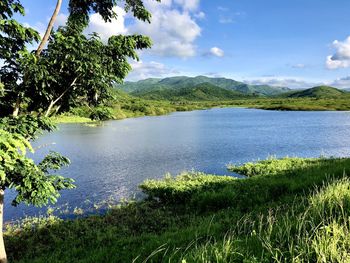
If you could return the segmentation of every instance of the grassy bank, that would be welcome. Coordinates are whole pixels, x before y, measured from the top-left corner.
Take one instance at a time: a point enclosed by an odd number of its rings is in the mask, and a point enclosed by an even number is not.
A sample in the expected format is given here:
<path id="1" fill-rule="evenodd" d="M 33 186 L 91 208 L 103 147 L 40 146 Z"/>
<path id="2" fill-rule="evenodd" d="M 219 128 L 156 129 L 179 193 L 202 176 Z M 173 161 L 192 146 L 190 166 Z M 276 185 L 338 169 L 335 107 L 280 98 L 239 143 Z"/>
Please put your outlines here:
<path id="1" fill-rule="evenodd" d="M 286 98 L 284 99 L 274 98 L 270 99 L 250 100 L 240 101 L 239 104 L 246 107 L 270 110 L 298 111 L 350 111 L 350 99 L 343 98 L 337 99 L 333 99 L 301 98 L 296 98 L 290 99 Z"/>
<path id="2" fill-rule="evenodd" d="M 271 110 L 300 111 L 350 111 L 350 99 L 326 99 L 304 98 L 295 98 L 291 99 L 285 98 L 278 98 L 240 99 L 228 101 L 208 101 L 204 102 L 184 101 L 177 101 L 173 102 L 167 101 L 157 101 L 145 100 L 136 98 L 132 99 L 128 98 L 110 103 L 105 106 L 96 108 L 92 108 L 85 106 L 78 107 L 63 115 L 54 116 L 55 123 L 81 123 L 90 122 L 92 117 L 98 120 L 110 119 L 114 119 L 118 120 L 127 118 L 147 116 L 154 116 L 165 115 L 174 112 L 179 112 L 206 109 L 217 107 L 241 107 Z"/>
<path id="3" fill-rule="evenodd" d="M 270 110 L 301 111 L 350 111 L 350 101 L 345 99 L 307 99 L 303 98 L 289 99 L 280 99 L 262 98 L 260 99 L 243 99 L 227 101 L 199 102 L 182 101 L 180 102 L 156 101 L 150 101 L 138 99 L 124 101 L 120 103 L 115 103 L 102 107 L 97 108 L 97 114 L 95 113 L 96 109 L 82 106 L 71 110 L 71 112 L 61 115 L 55 116 L 53 120 L 57 123 L 82 123 L 91 122 L 91 117 L 96 115 L 98 120 L 111 119 L 119 120 L 129 118 L 148 116 L 154 116 L 165 115 L 174 112 L 179 112 L 196 110 L 209 109 L 217 107 L 240 107 L 261 109 Z"/>
<path id="4" fill-rule="evenodd" d="M 142 202 L 132 203 L 111 209 L 107 215 L 65 221 L 55 218 L 30 220 L 6 230 L 6 242 L 11 262 L 179 262 L 347 262 L 350 258 L 350 179 L 345 175 L 350 173 L 350 159 L 288 159 L 270 160 L 254 164 L 228 167 L 231 170 L 249 176 L 242 180 L 229 177 L 214 176 L 197 173 L 184 174 L 178 177 L 168 177 L 161 181 L 146 181 L 140 188 L 150 197 Z"/>

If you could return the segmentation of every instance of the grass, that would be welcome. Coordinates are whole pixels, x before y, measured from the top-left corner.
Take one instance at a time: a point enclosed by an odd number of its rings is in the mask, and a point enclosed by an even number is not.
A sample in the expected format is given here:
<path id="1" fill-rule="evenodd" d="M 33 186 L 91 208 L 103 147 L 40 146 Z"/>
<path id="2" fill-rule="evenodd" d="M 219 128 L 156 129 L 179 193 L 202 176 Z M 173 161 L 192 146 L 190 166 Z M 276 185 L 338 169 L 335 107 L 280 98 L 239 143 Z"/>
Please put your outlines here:
<path id="1" fill-rule="evenodd" d="M 52 117 L 52 119 L 55 123 L 59 124 L 60 123 L 88 123 L 93 121 L 90 118 L 77 116 L 75 115 L 59 115 L 57 116 Z"/>
<path id="2" fill-rule="evenodd" d="M 11 262 L 178 262 L 182 263 L 197 262 L 350 262 L 350 179 L 345 175 L 350 173 L 350 159 L 286 159 L 263 161 L 253 164 L 234 167 L 235 171 L 251 176 L 246 179 L 238 179 L 195 173 L 183 174 L 177 177 L 167 177 L 162 181 L 148 180 L 141 187 L 149 198 L 141 202 L 133 202 L 112 208 L 106 215 L 64 221 L 54 217 L 30 219 L 17 225 L 11 225 L 6 232 L 5 240 Z"/>
<path id="3" fill-rule="evenodd" d="M 296 111 L 350 111 L 350 98 L 341 98 L 335 99 L 329 98 L 325 99 L 311 98 L 265 98 L 267 99 L 239 101 L 241 105 L 252 108 L 271 110 Z"/>

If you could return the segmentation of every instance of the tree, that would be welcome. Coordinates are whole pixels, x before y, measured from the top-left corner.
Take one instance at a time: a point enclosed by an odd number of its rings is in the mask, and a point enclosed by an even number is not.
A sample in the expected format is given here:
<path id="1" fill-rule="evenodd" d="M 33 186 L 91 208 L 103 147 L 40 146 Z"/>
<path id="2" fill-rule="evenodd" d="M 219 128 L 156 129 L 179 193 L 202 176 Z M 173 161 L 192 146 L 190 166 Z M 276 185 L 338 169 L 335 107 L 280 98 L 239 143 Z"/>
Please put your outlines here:
<path id="1" fill-rule="evenodd" d="M 149 47 L 151 43 L 149 39 L 145 37 L 136 35 L 130 36 L 126 36 L 120 35 L 111 37 L 105 45 L 96 34 L 86 36 L 79 32 L 72 35 L 70 29 L 65 27 L 57 31 L 52 37 L 47 49 L 43 51 L 39 60 L 35 64 L 35 57 L 26 67 L 28 74 L 27 84 L 32 88 L 26 88 L 25 97 L 32 99 L 28 104 L 28 111 L 42 111 L 44 116 L 49 116 L 53 109 L 65 111 L 79 99 L 84 98 L 84 101 L 95 104 L 107 97 L 108 97 L 108 90 L 111 86 L 113 82 L 121 82 L 131 69 L 127 59 L 129 57 L 136 59 L 138 57 L 134 50 Z"/>
<path id="2" fill-rule="evenodd" d="M 4 85 L 5 93 L 0 104 L 0 116 L 6 116 L 13 111 L 14 115 L 17 115 L 20 105 L 21 96 L 23 89 L 23 73 L 25 70 L 22 66 L 22 60 L 24 56 L 28 57 L 30 53 L 27 48 L 27 44 L 33 44 L 41 38 L 35 30 L 24 26 L 15 20 L 13 17 L 15 13 L 24 15 L 24 9 L 18 0 L 5 0 L 0 2 L 0 60 L 2 60 L 4 64 L 0 69 L 0 80 Z"/>
<path id="3" fill-rule="evenodd" d="M 49 25 L 46 33 L 50 32 L 50 39 L 46 49 L 41 49 L 46 43 L 44 38 L 35 54 L 26 50 L 26 45 L 38 40 L 38 34 L 34 30 L 27 28 L 32 34 L 25 34 L 26 38 L 22 39 L 20 48 L 15 51 L 16 57 L 10 55 L 11 60 L 15 60 L 16 65 L 10 69 L 11 73 L 16 71 L 17 75 L 11 75 L 12 84 L 11 88 L 8 80 L 1 80 L 5 85 L 5 89 L 10 91 L 5 98 L 6 104 L 0 106 L 0 113 L 9 111 L 8 107 L 12 105 L 13 109 L 13 115 L 17 116 L 20 110 L 27 111 L 26 106 L 31 104 L 30 110 L 37 110 L 48 117 L 55 105 L 57 110 L 64 110 L 63 105 L 68 106 L 78 97 L 84 96 L 87 101 L 94 102 L 108 93 L 106 88 L 111 86 L 113 82 L 121 82 L 131 69 L 127 58 L 138 59 L 136 49 L 150 48 L 151 42 L 149 38 L 139 35 L 124 36 L 120 35 L 111 37 L 107 43 L 103 43 L 96 34 L 89 36 L 82 35 L 84 30 L 88 25 L 90 12 L 98 12 L 106 22 L 118 17 L 112 8 L 120 2 L 115 0 L 70 0 L 69 5 L 70 13 L 67 24 L 56 31 L 52 33 L 52 25 L 60 5 L 58 0 L 56 8 Z M 126 11 L 130 11 L 138 19 L 150 22 L 151 15 L 145 8 L 141 0 L 126 0 L 123 6 Z M 4 4 L 15 4 L 20 6 L 19 10 L 24 14 L 24 9 L 20 5 L 18 0 L 6 0 Z M 16 22 L 18 31 L 24 31 L 25 27 Z M 7 40 L 0 35 L 0 45 Z M 4 58 L 5 62 L 4 70 L 9 65 L 9 61 Z M 20 38 L 16 35 L 12 36 L 14 42 Z M 13 9 L 5 21 L 13 16 Z M 1 71 L 1 75 L 6 76 Z M 6 32 L 0 28 L 0 31 Z"/>
<path id="4" fill-rule="evenodd" d="M 58 175 L 51 174 L 50 171 L 56 171 L 69 164 L 69 160 L 57 153 L 52 152 L 43 159 L 39 164 L 35 164 L 34 161 L 26 156 L 27 151 L 35 152 L 28 141 L 35 138 L 43 130 L 51 131 L 54 127 L 50 120 L 31 116 L 23 116 L 15 118 L 11 117 L 1 119 L 0 124 L 0 227 L 0 263 L 7 262 L 5 249 L 2 232 L 4 196 L 4 192 L 7 188 L 15 190 L 17 194 L 16 198 L 11 202 L 15 206 L 22 202 L 38 206 L 46 205 L 48 202 L 55 203 L 59 195 L 60 190 L 74 188 L 73 180 L 62 177 Z"/>
<path id="5" fill-rule="evenodd" d="M 53 25 L 60 8 L 62 0 L 58 0 L 55 10 L 47 28 L 45 35 L 36 51 L 29 51 L 27 45 L 37 43 L 40 38 L 38 33 L 34 30 L 21 24 L 13 18 L 15 13 L 24 15 L 24 9 L 19 0 L 0 0 L 0 59 L 5 64 L 0 69 L 0 226 L 2 230 L 4 190 L 10 188 L 17 191 L 17 195 L 11 204 L 16 205 L 22 202 L 38 206 L 45 205 L 49 202 L 56 202 L 60 190 L 74 188 L 73 180 L 49 173 L 58 170 L 63 166 L 69 164 L 69 160 L 57 153 L 50 153 L 38 164 L 26 156 L 26 151 L 33 151 L 30 141 L 35 139 L 42 131 L 50 131 L 55 127 L 49 120 L 41 115 L 49 116 L 53 110 L 60 111 L 68 110 L 71 105 L 82 99 L 89 103 L 97 104 L 109 95 L 108 88 L 115 82 L 121 82 L 131 68 L 128 62 L 128 58 L 138 59 L 136 50 L 150 47 L 151 43 L 149 38 L 139 35 L 126 36 L 120 35 L 112 37 L 104 44 L 96 33 L 86 37 L 83 33 L 89 22 L 89 15 L 94 12 L 100 14 L 106 22 L 118 16 L 112 9 L 122 1 L 112 0 L 70 0 L 69 5 L 70 14 L 66 25 L 53 32 Z M 145 9 L 142 0 L 125 0 L 122 5 L 126 11 L 132 13 L 138 19 L 150 22 L 151 14 Z M 1 229 L 0 232 L 0 263 L 7 262 L 6 254 Z M 30 111 L 36 111 L 31 116 Z"/>

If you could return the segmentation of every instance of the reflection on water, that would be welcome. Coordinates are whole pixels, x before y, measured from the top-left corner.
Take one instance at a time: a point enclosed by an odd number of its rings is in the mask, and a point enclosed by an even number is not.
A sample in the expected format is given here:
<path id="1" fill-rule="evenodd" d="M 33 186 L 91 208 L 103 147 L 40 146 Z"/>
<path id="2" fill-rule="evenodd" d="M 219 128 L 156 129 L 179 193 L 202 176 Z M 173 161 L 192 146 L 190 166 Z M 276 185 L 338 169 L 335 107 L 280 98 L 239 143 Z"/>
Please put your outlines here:
<path id="1" fill-rule="evenodd" d="M 233 109 L 227 108 L 171 114 L 170 116 L 148 117 L 107 122 L 103 127 L 89 127 L 77 124 L 61 125 L 59 131 L 43 136 L 33 144 L 36 146 L 49 144 L 49 146 L 38 150 L 33 158 L 40 160 L 49 150 L 58 151 L 71 159 L 72 165 L 60 173 L 76 180 L 77 189 L 63 192 L 59 205 L 68 203 L 71 207 L 84 207 L 111 197 L 118 200 L 138 192 L 137 186 L 147 178 L 161 178 L 168 172 L 175 174 L 192 169 L 217 174 L 228 174 L 225 167 L 229 163 L 239 163 L 266 158 L 272 154 L 279 157 L 290 156 L 316 157 L 321 156 L 350 156 L 350 113 L 344 112 L 283 112 L 248 109 Z M 39 210 L 22 206 L 15 208 L 9 206 L 13 193 L 8 192 L 5 217 L 7 220 L 38 212 Z"/>

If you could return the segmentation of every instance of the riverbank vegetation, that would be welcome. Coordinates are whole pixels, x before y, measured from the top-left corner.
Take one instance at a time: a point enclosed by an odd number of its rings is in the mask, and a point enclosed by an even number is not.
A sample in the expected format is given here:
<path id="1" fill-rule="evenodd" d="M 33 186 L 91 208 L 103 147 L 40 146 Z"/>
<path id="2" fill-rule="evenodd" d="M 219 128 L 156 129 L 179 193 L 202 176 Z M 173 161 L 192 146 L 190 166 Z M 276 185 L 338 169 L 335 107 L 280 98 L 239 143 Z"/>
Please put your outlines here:
<path id="1" fill-rule="evenodd" d="M 54 217 L 27 220 L 20 225 L 9 225 L 5 237 L 11 262 L 69 262 L 72 258 L 76 262 L 272 262 L 347 262 L 350 257 L 349 221 L 350 201 L 350 181 L 347 176 L 350 172 L 350 159 L 312 159 L 286 158 L 279 160 L 269 160 L 241 166 L 228 167 L 229 169 L 250 176 L 246 179 L 206 175 L 201 173 L 187 173 L 177 177 L 168 176 L 162 181 L 147 180 L 140 188 L 148 195 L 148 199 L 141 202 L 133 202 L 113 208 L 105 215 L 64 221 Z"/>
<path id="2" fill-rule="evenodd" d="M 179 101 L 175 102 L 163 101 L 145 100 L 138 98 L 129 98 L 131 99 L 106 104 L 109 106 L 103 107 L 110 113 L 107 115 L 103 115 L 109 117 L 102 120 L 113 119 L 118 120 L 127 118 L 147 116 L 155 116 L 164 115 L 175 112 L 209 109 L 217 107 L 240 107 L 260 109 L 270 110 L 291 111 L 350 111 L 350 99 L 325 99 L 303 98 L 295 98 L 291 99 L 285 98 L 263 98 L 239 99 L 228 101 L 207 101 L 203 102 L 195 101 L 191 102 L 187 101 Z M 67 113 L 53 116 L 53 120 L 57 123 L 88 122 L 93 120 L 92 115 L 95 109 L 85 106 L 81 106 L 72 109 Z"/>

